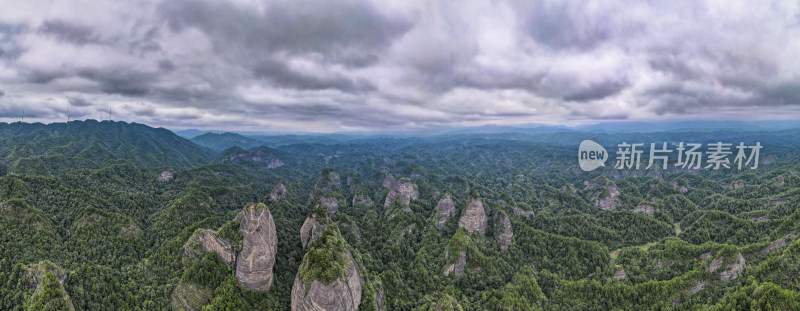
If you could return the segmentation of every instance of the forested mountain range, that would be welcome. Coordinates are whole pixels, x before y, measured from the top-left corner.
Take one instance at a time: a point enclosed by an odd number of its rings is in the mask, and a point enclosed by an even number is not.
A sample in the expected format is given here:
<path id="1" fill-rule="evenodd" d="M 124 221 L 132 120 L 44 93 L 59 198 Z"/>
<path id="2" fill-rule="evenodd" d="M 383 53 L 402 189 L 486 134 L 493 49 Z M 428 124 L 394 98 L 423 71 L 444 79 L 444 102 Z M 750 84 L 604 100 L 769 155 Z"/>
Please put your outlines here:
<path id="1" fill-rule="evenodd" d="M 667 309 L 687 310 L 800 309 L 800 170 L 800 129 L 726 131 L 722 130 L 606 133 L 576 130 L 452 132 L 426 136 L 352 135 L 273 135 L 204 134 L 189 140 L 162 129 L 124 122 L 75 121 L 64 124 L 0 124 L 0 233 L 0 310 L 308 310 L 316 307 L 331 310 L 620 310 Z M 761 143 L 758 169 L 687 170 L 676 167 L 618 171 L 611 163 L 594 172 L 581 172 L 576 161 L 578 144 L 585 139 L 596 141 L 613 153 L 620 142 Z"/>

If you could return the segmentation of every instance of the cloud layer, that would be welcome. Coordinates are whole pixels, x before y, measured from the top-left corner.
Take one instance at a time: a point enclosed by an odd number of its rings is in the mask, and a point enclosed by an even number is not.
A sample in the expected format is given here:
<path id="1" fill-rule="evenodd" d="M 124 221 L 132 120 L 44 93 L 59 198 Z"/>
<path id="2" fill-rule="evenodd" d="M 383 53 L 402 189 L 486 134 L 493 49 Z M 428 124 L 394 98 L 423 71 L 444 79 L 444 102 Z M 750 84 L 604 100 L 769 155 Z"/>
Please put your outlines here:
<path id="1" fill-rule="evenodd" d="M 32 1 L 0 1 L 0 120 L 16 121 L 24 110 L 27 118 L 46 122 L 85 118 L 111 118 L 177 128 L 191 127 L 254 130 L 294 130 L 317 131 L 404 129 L 492 123 L 558 123 L 608 119 L 638 119 L 724 116 L 800 117 L 800 4 L 796 1 L 502 1 L 490 0 L 444 1 L 203 0 L 123 1 Z"/>

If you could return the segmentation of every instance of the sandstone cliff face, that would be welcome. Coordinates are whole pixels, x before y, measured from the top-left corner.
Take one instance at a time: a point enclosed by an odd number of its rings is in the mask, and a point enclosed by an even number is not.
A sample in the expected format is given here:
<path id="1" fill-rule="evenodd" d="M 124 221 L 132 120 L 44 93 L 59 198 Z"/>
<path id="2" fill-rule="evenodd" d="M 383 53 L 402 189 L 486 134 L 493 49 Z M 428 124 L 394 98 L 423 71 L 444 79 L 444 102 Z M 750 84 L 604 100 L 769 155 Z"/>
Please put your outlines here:
<path id="1" fill-rule="evenodd" d="M 280 184 L 274 188 L 270 195 L 270 201 L 273 202 L 277 201 L 281 199 L 285 199 L 287 195 L 287 189 L 282 183 Z"/>
<path id="2" fill-rule="evenodd" d="M 335 214 L 338 210 L 338 201 L 335 197 L 325 196 L 320 199 L 320 206 L 324 208 L 331 214 Z"/>
<path id="3" fill-rule="evenodd" d="M 515 216 L 520 217 L 527 217 L 533 215 L 534 212 L 532 211 L 525 210 L 517 206 L 514 206 L 513 208 L 513 212 Z"/>
<path id="4" fill-rule="evenodd" d="M 347 253 L 350 259 L 350 265 L 344 277 L 335 280 L 329 284 L 324 284 L 318 280 L 311 280 L 308 286 L 304 283 L 299 272 L 296 276 L 291 294 L 291 310 L 301 311 L 306 310 L 322 311 L 320 310 L 335 311 L 357 311 L 361 301 L 362 288 L 366 282 L 359 272 L 359 268 L 348 248 Z"/>
<path id="5" fill-rule="evenodd" d="M 384 207 L 388 207 L 396 200 L 400 200 L 401 204 L 408 205 L 411 200 L 415 200 L 419 199 L 419 191 L 416 185 L 412 184 L 410 180 L 401 179 L 394 183 L 391 188 L 385 200 Z"/>
<path id="6" fill-rule="evenodd" d="M 302 245 L 304 249 L 313 242 L 320 237 L 327 226 L 327 224 L 323 224 L 318 221 L 316 214 L 312 214 L 305 220 L 301 228 L 300 236 Z"/>
<path id="7" fill-rule="evenodd" d="M 482 202 L 479 198 L 471 198 L 467 207 L 463 212 L 461 217 L 459 220 L 459 227 L 466 229 L 467 232 L 471 233 L 478 231 L 482 234 L 484 234 L 488 225 L 488 220 Z"/>
<path id="8" fill-rule="evenodd" d="M 496 228 L 495 232 L 497 232 L 497 238 L 502 250 L 507 250 L 512 241 L 513 237 L 513 232 L 510 220 L 507 216 L 503 214 L 500 217 L 497 222 Z"/>
<path id="9" fill-rule="evenodd" d="M 383 187 L 391 189 L 395 182 L 395 180 L 391 175 L 387 175 L 384 179 L 382 183 L 382 185 Z"/>
<path id="10" fill-rule="evenodd" d="M 436 209 L 438 215 L 438 219 L 436 221 L 436 227 L 441 230 L 443 229 L 445 223 L 450 216 L 454 216 L 456 213 L 456 209 L 453 201 L 450 194 L 446 194 L 437 204 Z"/>
<path id="11" fill-rule="evenodd" d="M 686 186 L 679 186 L 678 182 L 676 181 L 672 181 L 671 183 L 670 181 L 670 186 L 677 190 L 678 190 L 682 193 L 684 193 L 688 192 L 689 188 Z"/>
<path id="12" fill-rule="evenodd" d="M 360 206 L 358 205 L 365 206 L 371 206 L 373 202 L 371 198 L 369 196 L 362 194 L 357 194 L 353 197 L 352 206 Z"/>
<path id="13" fill-rule="evenodd" d="M 277 235 L 275 225 L 271 213 L 264 205 L 250 205 L 237 215 L 236 220 L 240 225 L 240 231 L 243 236 L 243 245 L 236 261 L 236 274 L 238 281 L 250 290 L 261 291 L 269 291 L 273 281 L 273 274 L 272 270 L 275 263 L 275 257 L 277 250 Z"/>
<path id="14" fill-rule="evenodd" d="M 610 182 L 605 186 L 608 191 L 608 195 L 602 198 L 597 198 L 594 203 L 595 207 L 605 210 L 613 210 L 622 204 L 620 199 L 618 197 L 620 194 L 620 192 L 616 185 Z"/>
<path id="15" fill-rule="evenodd" d="M 652 206 L 647 204 L 641 204 L 637 206 L 636 206 L 634 210 L 634 212 L 643 213 L 649 216 L 653 216 L 656 209 Z"/>
<path id="16" fill-rule="evenodd" d="M 736 257 L 735 261 L 728 264 L 725 269 L 719 273 L 721 281 L 726 282 L 737 279 L 743 272 L 746 266 L 745 259 L 741 253 L 739 252 Z M 712 261 L 707 269 L 711 272 L 713 272 L 720 268 L 724 261 L 724 257 L 719 257 L 712 260 Z"/>
<path id="17" fill-rule="evenodd" d="M 233 246 L 229 241 L 218 237 L 212 230 L 204 230 L 195 233 L 185 244 L 183 253 L 185 257 L 192 259 L 200 259 L 206 252 L 215 251 L 222 261 L 225 264 L 231 267 L 234 267 L 236 256 Z M 203 253 L 201 254 L 194 250 L 196 244 Z"/>
<path id="18" fill-rule="evenodd" d="M 447 276 L 451 273 L 457 278 L 464 274 L 464 270 L 466 265 L 466 250 L 461 250 L 458 255 L 459 256 L 455 263 L 445 266 L 444 275 Z M 449 257 L 449 249 L 445 255 L 446 261 Z"/>

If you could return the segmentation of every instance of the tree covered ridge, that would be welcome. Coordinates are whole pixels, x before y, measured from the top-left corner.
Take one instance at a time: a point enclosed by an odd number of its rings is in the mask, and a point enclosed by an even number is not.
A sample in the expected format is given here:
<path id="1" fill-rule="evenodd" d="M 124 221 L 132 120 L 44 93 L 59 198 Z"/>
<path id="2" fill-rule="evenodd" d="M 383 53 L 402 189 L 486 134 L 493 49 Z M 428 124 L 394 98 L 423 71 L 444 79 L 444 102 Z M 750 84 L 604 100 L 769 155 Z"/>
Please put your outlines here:
<path id="1" fill-rule="evenodd" d="M 543 138 L 466 137 L 395 140 L 367 140 L 346 145 L 297 143 L 273 149 L 289 164 L 276 168 L 240 163 L 219 163 L 215 154 L 196 164 L 179 167 L 157 161 L 154 165 L 119 158 L 96 167 L 73 167 L 70 161 L 52 160 L 53 171 L 0 176 L 2 263 L 0 267 L 0 309 L 18 310 L 60 295 L 37 295 L 27 271 L 46 260 L 67 271 L 63 286 L 76 310 L 136 309 L 161 311 L 187 301 L 207 309 L 289 309 L 293 282 L 308 253 L 300 243 L 300 227 L 315 207 L 332 232 L 309 246 L 321 254 L 337 254 L 341 244 L 352 248 L 366 280 L 360 308 L 393 310 L 428 309 L 476 310 L 645 309 L 798 309 L 800 245 L 796 237 L 800 228 L 800 180 L 793 142 L 772 152 L 779 161 L 755 171 L 699 172 L 668 171 L 654 177 L 651 171 L 574 173 L 574 149 L 562 135 Z M 274 286 L 267 293 L 248 291 L 237 283 L 234 271 L 212 252 L 186 262 L 183 248 L 198 229 L 213 229 L 217 235 L 240 247 L 235 215 L 249 202 L 263 203 L 273 215 L 278 239 Z M 506 214 L 514 234 L 508 250 L 501 249 L 494 224 L 487 227 L 485 234 L 467 234 L 458 221 L 471 198 L 481 198 L 490 224 Z M 397 201 L 385 208 L 383 203 L 390 189 L 381 185 L 388 175 L 413 184 L 420 197 L 404 205 Z M 439 230 L 435 206 L 445 194 L 450 194 L 457 210 Z M 594 200 L 606 197 L 610 183 L 619 189 L 619 205 L 607 212 L 596 207 Z M 461 250 L 467 250 L 465 273 L 457 277 L 443 273 L 447 265 L 456 263 Z M 337 198 L 339 210 L 329 215 L 317 207 L 323 197 Z M 269 194 L 279 184 L 285 184 L 287 198 L 270 201 Z M 331 279 L 341 271 L 324 266 L 317 278 Z M 157 178 L 165 166 L 174 169 L 175 177 L 164 182 Z M 372 205 L 351 204 L 356 194 L 371 198 Z M 742 271 L 735 270 L 740 253 L 744 261 Z M 737 277 L 722 281 L 723 272 Z M 516 208 L 534 213 L 520 215 Z"/>

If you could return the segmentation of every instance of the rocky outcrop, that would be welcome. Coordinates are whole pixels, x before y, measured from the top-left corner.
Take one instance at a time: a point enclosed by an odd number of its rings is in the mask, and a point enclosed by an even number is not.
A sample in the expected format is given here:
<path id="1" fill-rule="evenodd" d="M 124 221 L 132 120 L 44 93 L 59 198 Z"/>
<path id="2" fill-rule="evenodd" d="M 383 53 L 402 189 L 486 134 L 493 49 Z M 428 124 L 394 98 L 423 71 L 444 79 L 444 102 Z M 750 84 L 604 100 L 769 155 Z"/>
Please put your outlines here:
<path id="1" fill-rule="evenodd" d="M 649 216 L 653 216 L 654 214 L 655 209 L 653 206 L 646 204 L 641 204 L 637 206 L 636 206 L 634 210 L 634 212 L 641 213 L 643 213 Z"/>
<path id="2" fill-rule="evenodd" d="M 392 175 L 387 175 L 384 179 L 382 183 L 382 185 L 383 187 L 391 189 L 395 182 L 395 180 Z"/>
<path id="3" fill-rule="evenodd" d="M 198 230 L 187 242 L 184 246 L 183 254 L 186 258 L 193 259 L 200 259 L 206 252 L 215 251 L 222 261 L 225 264 L 233 268 L 235 264 L 236 256 L 233 246 L 229 241 L 218 237 L 214 231 L 205 229 L 207 230 Z M 198 252 L 200 250 L 203 252 Z"/>
<path id="4" fill-rule="evenodd" d="M 237 215 L 236 220 L 240 225 L 240 231 L 243 236 L 242 249 L 236 261 L 236 276 L 239 282 L 249 290 L 262 291 L 268 291 L 273 283 L 273 270 L 277 248 L 277 235 L 273 217 L 264 204 L 251 204 Z"/>
<path id="5" fill-rule="evenodd" d="M 268 168 L 276 168 L 285 165 L 284 162 L 277 157 L 274 150 L 263 146 L 261 147 L 257 147 L 247 151 L 241 150 L 232 154 L 228 154 L 220 159 L 220 163 L 238 163 L 251 162 L 266 166 Z"/>
<path id="6" fill-rule="evenodd" d="M 687 186 L 679 185 L 677 181 L 672 181 L 671 183 L 670 181 L 670 186 L 679 191 L 682 193 L 684 193 L 688 192 L 689 188 Z"/>
<path id="7" fill-rule="evenodd" d="M 331 193 L 342 185 L 341 177 L 336 172 L 329 168 L 325 168 L 322 172 L 320 176 L 317 180 L 315 185 L 315 189 L 321 190 L 327 193 Z M 312 197 L 314 195 L 312 192 Z"/>
<path id="8" fill-rule="evenodd" d="M 357 194 L 353 196 L 352 206 L 360 206 L 358 205 L 365 206 L 371 206 L 373 202 L 371 198 L 370 197 L 360 193 Z"/>
<path id="9" fill-rule="evenodd" d="M 534 212 L 533 211 L 525 210 L 517 206 L 514 206 L 513 209 L 513 214 L 518 217 L 527 217 L 533 215 Z"/>
<path id="10" fill-rule="evenodd" d="M 439 201 L 436 207 L 436 210 L 438 217 L 436 221 L 436 226 L 439 230 L 443 229 L 445 223 L 450 216 L 456 216 L 456 210 L 455 205 L 449 193 L 448 193 Z"/>
<path id="11" fill-rule="evenodd" d="M 57 300 L 66 299 L 66 306 L 71 310 L 75 310 L 75 309 L 70 297 L 63 286 L 64 283 L 68 275 L 68 271 L 61 268 L 52 262 L 46 260 L 38 263 L 28 268 L 28 275 L 31 281 L 28 285 L 35 290 L 32 300 L 45 300 L 55 299 Z M 61 293 L 62 297 L 53 297 L 41 296 L 38 294 L 44 291 L 50 286 L 58 287 Z M 48 274 L 52 274 L 49 285 L 46 279 Z"/>
<path id="12" fill-rule="evenodd" d="M 321 207 L 326 209 L 330 214 L 335 214 L 338 210 L 338 201 L 335 197 L 329 196 L 325 196 L 320 199 L 320 205 Z"/>
<path id="13" fill-rule="evenodd" d="M 721 272 L 720 273 L 720 281 L 726 282 L 737 279 L 743 272 L 746 266 L 745 259 L 741 253 L 737 253 L 736 261 L 727 265 L 727 269 Z"/>
<path id="14" fill-rule="evenodd" d="M 175 172 L 171 170 L 164 170 L 166 171 L 162 171 L 157 178 L 160 181 L 168 181 L 174 178 Z"/>
<path id="15" fill-rule="evenodd" d="M 484 234 L 488 225 L 488 221 L 481 198 L 471 198 L 466 209 L 462 212 L 462 216 L 459 220 L 459 228 L 464 228 L 467 232 L 471 233 L 478 231 L 482 234 Z"/>
<path id="16" fill-rule="evenodd" d="M 735 261 L 728 264 L 725 269 L 719 273 L 721 281 L 726 282 L 737 279 L 743 272 L 746 266 L 745 259 L 741 253 L 737 253 Z M 720 268 L 724 262 L 724 257 L 718 257 L 713 260 L 707 268 L 709 272 L 713 272 Z"/>
<path id="17" fill-rule="evenodd" d="M 457 278 L 464 274 L 466 263 L 466 249 L 459 252 L 457 260 L 453 263 L 446 265 L 444 271 L 444 275 L 447 276 L 451 273 Z M 450 255 L 448 250 L 445 255 L 446 261 Z"/>
<path id="18" fill-rule="evenodd" d="M 626 278 L 626 273 L 623 269 L 619 269 L 621 270 L 617 270 L 614 274 L 614 277 L 618 280 L 622 280 Z"/>
<path id="19" fill-rule="evenodd" d="M 285 199 L 287 195 L 287 189 L 282 183 L 280 184 L 274 188 L 270 194 L 270 201 L 273 202 L 277 201 L 281 199 Z"/>
<path id="20" fill-rule="evenodd" d="M 308 217 L 306 218 L 301 228 L 300 236 L 302 245 L 304 249 L 310 244 L 312 243 L 322 235 L 323 231 L 327 228 L 327 224 L 323 224 L 318 221 L 317 213 L 313 213 Z"/>
<path id="21" fill-rule="evenodd" d="M 511 225 L 510 219 L 505 214 L 501 214 L 498 218 L 495 231 L 497 234 L 497 239 L 501 246 L 501 249 L 506 250 L 512 242 L 513 236 L 513 231 Z"/>
<path id="22" fill-rule="evenodd" d="M 793 235 L 795 234 L 790 234 L 781 238 L 764 248 L 761 253 L 765 255 L 773 251 L 774 250 L 782 248 L 792 244 L 793 242 L 797 240 L 797 236 Z"/>
<path id="23" fill-rule="evenodd" d="M 707 281 L 699 281 L 699 282 L 689 289 L 688 290 L 689 293 L 694 294 L 702 290 L 707 286 L 709 282 Z"/>
<path id="24" fill-rule="evenodd" d="M 784 175 L 778 175 L 776 178 L 776 180 L 778 184 L 778 185 L 783 186 L 785 185 L 785 180 L 783 176 Z"/>
<path id="25" fill-rule="evenodd" d="M 328 281 L 320 279 L 312 273 L 319 270 L 314 266 L 319 263 L 310 262 L 312 256 L 306 255 L 295 278 L 291 293 L 291 310 L 310 310 L 353 311 L 358 310 L 361 301 L 362 289 L 366 283 L 360 272 L 358 264 L 335 227 L 325 233 L 326 244 L 318 246 L 331 249 L 325 249 L 325 254 L 331 254 L 335 258 L 326 258 L 326 260 L 334 260 L 348 269 L 339 275 Z M 316 252 L 316 249 L 311 248 L 308 252 Z M 339 274 L 335 270 L 333 273 Z"/>
<path id="26" fill-rule="evenodd" d="M 594 206 L 603 210 L 613 210 L 621 205 L 621 200 L 617 197 L 621 194 L 618 188 L 613 182 L 608 182 L 605 186 L 608 192 L 606 196 L 601 198 L 597 197 L 594 202 Z M 599 192 L 594 195 L 596 196 L 599 195 Z"/>
<path id="27" fill-rule="evenodd" d="M 407 205 L 413 200 L 419 199 L 419 191 L 416 185 L 415 185 L 409 180 L 404 178 L 399 180 L 392 185 L 384 203 L 384 207 L 389 207 L 395 200 L 399 200 L 402 204 Z"/>

